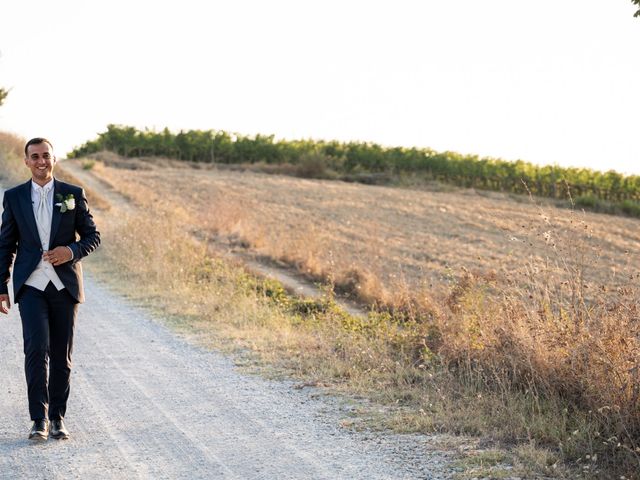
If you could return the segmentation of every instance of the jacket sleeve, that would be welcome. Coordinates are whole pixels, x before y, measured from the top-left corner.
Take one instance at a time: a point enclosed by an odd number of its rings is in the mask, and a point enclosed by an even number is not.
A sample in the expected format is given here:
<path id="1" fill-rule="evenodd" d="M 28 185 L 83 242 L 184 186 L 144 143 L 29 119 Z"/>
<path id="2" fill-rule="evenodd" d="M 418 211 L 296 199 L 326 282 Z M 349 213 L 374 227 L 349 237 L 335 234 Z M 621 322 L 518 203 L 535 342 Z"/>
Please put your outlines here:
<path id="1" fill-rule="evenodd" d="M 0 294 L 8 294 L 8 285 L 10 277 L 10 269 L 17 249 L 18 237 L 18 228 L 6 192 L 3 201 L 2 223 L 0 229 Z"/>
<path id="2" fill-rule="evenodd" d="M 88 203 L 85 194 L 84 189 L 80 189 L 80 197 L 76 202 L 76 207 L 75 230 L 79 236 L 78 240 L 69 246 L 72 250 L 74 255 L 73 262 L 75 263 L 95 250 L 100 245 L 100 235 L 88 207 Z"/>

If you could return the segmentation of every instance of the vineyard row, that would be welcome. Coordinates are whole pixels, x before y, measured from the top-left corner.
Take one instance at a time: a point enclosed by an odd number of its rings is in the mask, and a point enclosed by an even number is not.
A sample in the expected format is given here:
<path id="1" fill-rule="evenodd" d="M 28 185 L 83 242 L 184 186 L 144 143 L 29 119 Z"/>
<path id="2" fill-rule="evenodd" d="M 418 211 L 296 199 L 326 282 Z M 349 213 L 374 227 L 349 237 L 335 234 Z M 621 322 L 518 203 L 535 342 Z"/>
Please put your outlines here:
<path id="1" fill-rule="evenodd" d="M 312 140 L 275 140 L 273 135 L 248 136 L 213 130 L 191 130 L 174 133 L 166 129 L 162 131 L 140 130 L 130 126 L 109 125 L 105 131 L 72 152 L 69 157 L 79 157 L 104 150 L 112 151 L 124 157 L 161 156 L 187 161 L 229 164 L 261 162 L 274 165 L 290 164 L 297 165 L 311 161 L 321 161 L 324 167 L 338 174 L 384 173 L 389 174 L 424 174 L 433 179 L 459 186 L 516 193 L 530 193 L 534 195 L 558 199 L 568 199 L 570 195 L 579 205 L 594 207 L 597 202 L 615 204 L 628 214 L 640 213 L 640 176 L 623 175 L 614 171 L 601 172 L 585 168 L 565 168 L 554 165 L 540 166 L 520 160 L 514 162 L 447 151 L 439 152 L 426 148 L 384 147 L 374 143 Z"/>

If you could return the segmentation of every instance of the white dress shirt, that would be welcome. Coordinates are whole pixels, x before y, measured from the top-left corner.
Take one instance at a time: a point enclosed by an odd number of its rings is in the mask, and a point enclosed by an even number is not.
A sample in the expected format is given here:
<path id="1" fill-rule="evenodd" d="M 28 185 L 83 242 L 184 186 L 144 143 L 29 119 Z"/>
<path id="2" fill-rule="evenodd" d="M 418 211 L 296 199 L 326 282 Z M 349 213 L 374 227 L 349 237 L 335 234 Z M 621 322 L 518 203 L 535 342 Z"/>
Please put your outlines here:
<path id="1" fill-rule="evenodd" d="M 37 225 L 43 253 L 49 249 L 53 208 L 58 208 L 53 206 L 54 185 L 54 181 L 52 180 L 42 187 L 32 181 L 31 195 L 33 210 Z M 26 281 L 25 284 L 33 287 L 39 290 L 44 291 L 50 280 L 57 290 L 62 290 L 64 286 L 56 272 L 52 264 L 41 259 L 36 268 Z M 48 204 L 50 213 L 47 220 L 43 224 L 39 221 L 38 208 L 43 190 L 45 195 L 45 200 Z"/>

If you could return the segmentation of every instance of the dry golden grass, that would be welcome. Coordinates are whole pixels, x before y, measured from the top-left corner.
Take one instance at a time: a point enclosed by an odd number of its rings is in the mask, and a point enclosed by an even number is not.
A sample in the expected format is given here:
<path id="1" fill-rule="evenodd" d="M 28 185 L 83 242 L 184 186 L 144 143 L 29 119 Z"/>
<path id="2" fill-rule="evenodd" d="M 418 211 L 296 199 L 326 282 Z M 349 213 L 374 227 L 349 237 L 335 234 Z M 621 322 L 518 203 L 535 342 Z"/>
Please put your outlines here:
<path id="1" fill-rule="evenodd" d="M 14 134 L 0 131 L 0 145 L 3 150 L 19 158 L 23 158 L 23 151 L 26 140 Z"/>
<path id="2" fill-rule="evenodd" d="M 540 444 L 541 450 L 522 449 L 522 458 L 555 458 L 574 463 L 586 474 L 596 477 L 635 472 L 640 466 L 637 441 L 640 435 L 639 382 L 640 331 L 638 325 L 638 220 L 544 208 L 497 194 L 405 190 L 206 169 L 193 169 L 143 162 L 135 171 L 100 165 L 95 174 L 125 196 L 136 207 L 129 215 L 109 215 L 102 261 L 96 265 L 133 276 L 123 282 L 126 289 L 145 277 L 144 287 L 131 294 L 160 307 L 180 324 L 222 347 L 227 340 L 310 381 L 338 385 L 402 407 L 385 422 L 401 430 L 442 430 L 483 435 L 495 439 Z M 372 312 L 366 320 L 350 317 L 328 304 L 303 305 L 287 300 L 279 288 L 250 278 L 242 270 L 211 258 L 207 244 L 195 239 L 207 239 L 231 248 L 252 248 L 257 254 L 284 260 L 312 276 L 323 277 L 357 293 L 360 299 L 392 310 Z M 548 473 L 549 465 L 539 465 L 539 471 Z"/>
<path id="3" fill-rule="evenodd" d="M 5 132 L 0 132 L 0 180 L 8 184 L 16 183 L 21 180 L 26 181 L 30 176 L 29 172 L 26 168 L 22 160 L 24 156 L 23 149 L 26 141 L 19 137 L 13 134 Z"/>
<path id="4" fill-rule="evenodd" d="M 421 292 L 447 291 L 451 278 L 459 276 L 463 269 L 502 276 L 524 268 L 529 259 L 543 260 L 547 252 L 539 249 L 539 240 L 553 231 L 555 244 L 571 244 L 573 232 L 568 230 L 571 220 L 567 211 L 556 211 L 554 216 L 544 217 L 536 206 L 527 202 L 519 204 L 503 194 L 470 191 L 448 192 L 430 192 L 273 176 L 246 172 L 242 173 L 209 169 L 155 168 L 153 162 L 144 162 L 146 170 L 137 169 L 134 176 L 127 169 L 105 168 L 102 176 L 121 189 L 133 193 L 147 185 L 157 195 L 186 205 L 196 221 L 193 225 L 208 235 L 235 245 L 250 245 L 257 254 L 285 261 L 313 277 L 333 279 L 337 284 L 350 288 L 365 301 L 375 299 L 383 303 L 403 303 L 395 297 L 411 292 L 418 299 Z M 584 219 L 593 235 L 591 242 L 600 247 L 601 254 L 597 267 L 589 275 L 607 286 L 617 282 L 616 273 L 625 266 L 640 262 L 638 221 L 586 213 Z"/>

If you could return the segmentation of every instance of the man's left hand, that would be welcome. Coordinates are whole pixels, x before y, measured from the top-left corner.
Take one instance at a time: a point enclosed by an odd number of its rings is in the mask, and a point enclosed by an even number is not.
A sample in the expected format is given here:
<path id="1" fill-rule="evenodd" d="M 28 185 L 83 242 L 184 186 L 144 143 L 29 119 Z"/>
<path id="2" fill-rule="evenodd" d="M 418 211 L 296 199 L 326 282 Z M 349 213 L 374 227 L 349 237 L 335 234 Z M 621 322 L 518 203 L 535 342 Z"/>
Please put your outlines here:
<path id="1" fill-rule="evenodd" d="M 43 256 L 43 260 L 47 261 L 53 265 L 58 266 L 64 264 L 72 259 L 72 254 L 69 248 L 64 246 L 60 246 L 51 250 L 44 252 Z"/>

